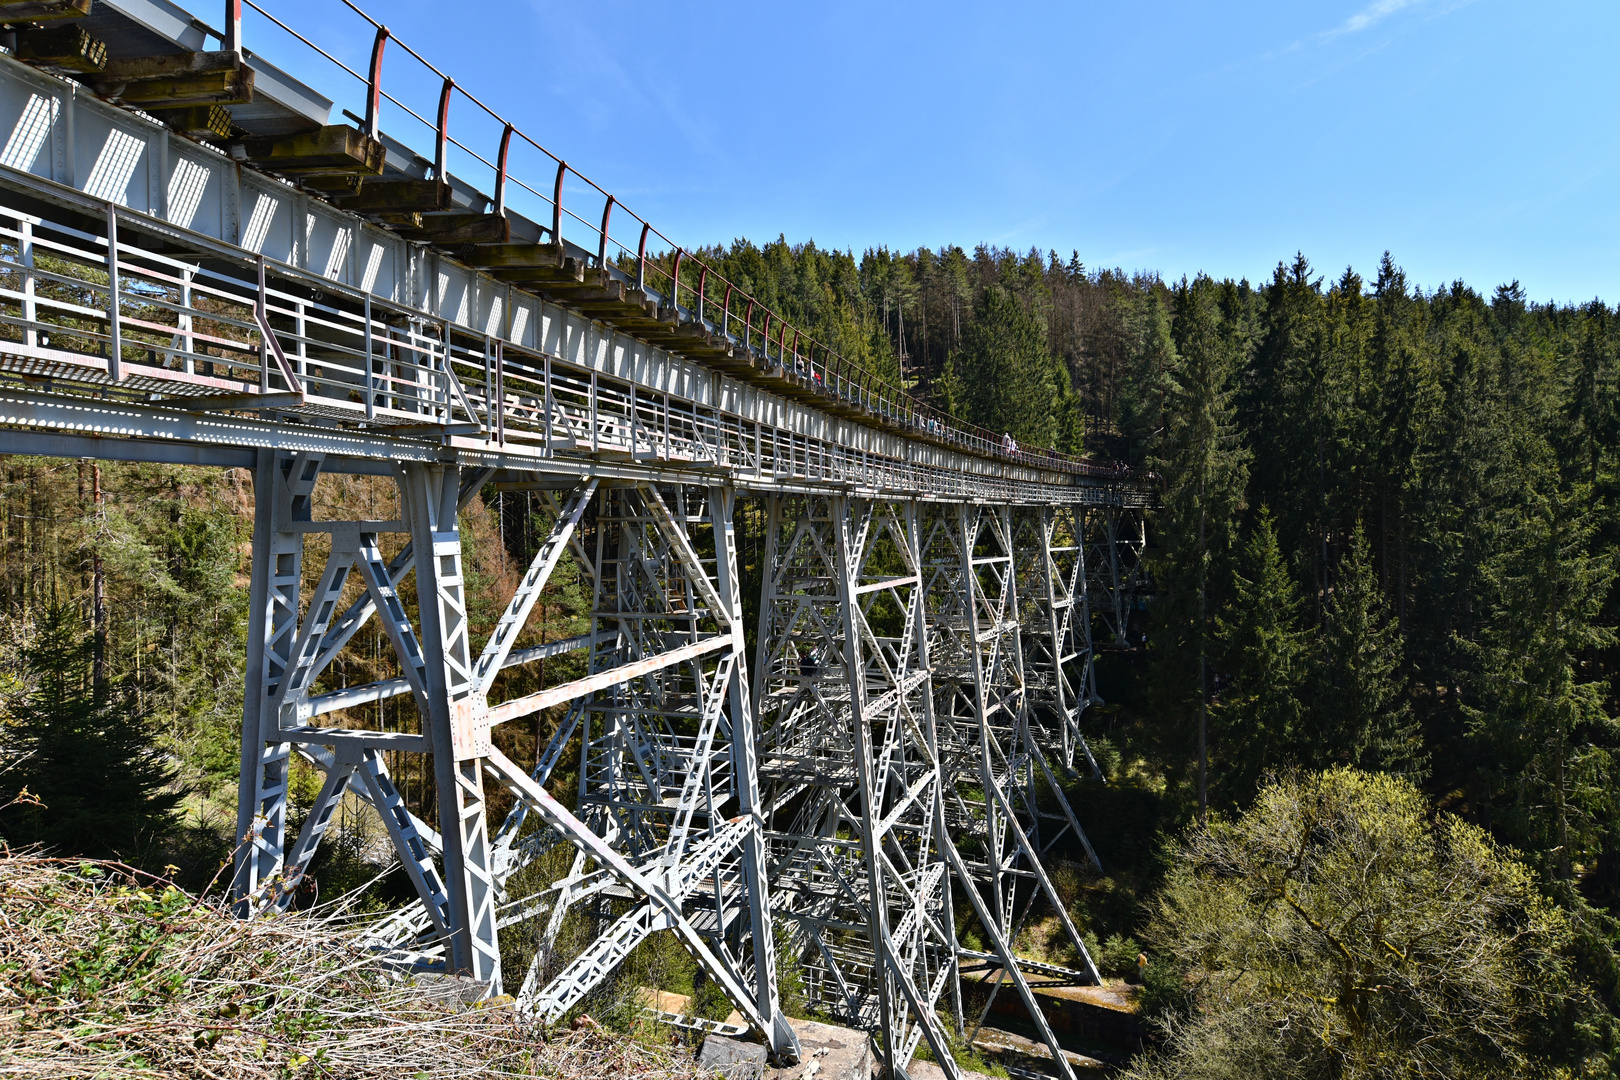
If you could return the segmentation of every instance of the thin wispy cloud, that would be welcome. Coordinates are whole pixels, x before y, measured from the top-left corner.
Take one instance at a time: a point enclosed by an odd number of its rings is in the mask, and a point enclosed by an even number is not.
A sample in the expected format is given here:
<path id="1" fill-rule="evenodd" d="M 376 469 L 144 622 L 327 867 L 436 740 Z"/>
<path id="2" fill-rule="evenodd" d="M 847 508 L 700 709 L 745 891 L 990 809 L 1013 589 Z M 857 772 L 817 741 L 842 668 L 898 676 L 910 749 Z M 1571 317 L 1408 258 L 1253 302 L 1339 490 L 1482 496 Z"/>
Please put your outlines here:
<path id="1" fill-rule="evenodd" d="M 1328 33 L 1332 35 L 1351 34 L 1371 28 L 1391 15 L 1403 9 L 1421 4 L 1425 0 L 1376 0 L 1365 8 L 1349 17 L 1342 25 Z"/>
<path id="2" fill-rule="evenodd" d="M 1447 14 L 1474 1 L 1472 0 L 1409 0 L 1376 0 L 1350 16 L 1341 25 L 1317 35 L 1320 41 L 1359 33 L 1372 29 L 1393 15 L 1410 8 L 1426 7 L 1430 9 L 1429 18 Z"/>
<path id="3" fill-rule="evenodd" d="M 1425 9 L 1420 21 L 1430 21 L 1472 4 L 1475 0 L 1374 0 L 1336 26 L 1310 34 L 1281 46 L 1225 64 L 1220 70 L 1228 72 L 1270 62 L 1374 29 L 1391 17 L 1410 9 Z M 1381 42 L 1351 58 L 1351 62 L 1381 47 Z"/>

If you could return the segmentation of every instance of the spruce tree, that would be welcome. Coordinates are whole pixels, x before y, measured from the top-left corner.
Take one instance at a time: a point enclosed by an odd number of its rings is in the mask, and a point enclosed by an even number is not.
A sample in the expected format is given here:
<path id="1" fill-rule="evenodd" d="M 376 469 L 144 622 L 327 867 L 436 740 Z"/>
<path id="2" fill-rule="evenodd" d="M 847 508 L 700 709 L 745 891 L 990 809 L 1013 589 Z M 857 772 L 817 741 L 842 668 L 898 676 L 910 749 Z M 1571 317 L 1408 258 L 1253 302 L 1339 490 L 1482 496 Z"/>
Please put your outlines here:
<path id="1" fill-rule="evenodd" d="M 0 816 L 0 832 L 11 846 L 38 844 L 57 854 L 138 859 L 168 824 L 181 795 L 169 789 L 174 775 L 153 747 L 153 736 L 130 700 L 113 689 L 96 692 L 90 678 L 91 642 L 80 629 L 73 608 L 63 605 L 46 609 L 22 658 L 23 677 L 33 686 L 11 710 L 2 733 L 13 766 L 3 777 L 6 789 L 0 804 L 8 803 L 24 788 L 39 804 L 18 804 Z"/>
<path id="2" fill-rule="evenodd" d="M 1264 307 L 1255 354 L 1239 404 L 1241 417 L 1255 453 L 1252 486 L 1255 501 L 1274 507 L 1278 532 L 1289 548 L 1313 557 L 1321 520 L 1328 420 L 1326 364 L 1330 355 L 1325 342 L 1328 330 L 1320 278 L 1301 253 L 1289 265 L 1277 264 L 1272 281 L 1263 289 Z"/>
<path id="3" fill-rule="evenodd" d="M 1303 731 L 1299 749 L 1302 760 L 1318 768 L 1341 764 L 1421 776 L 1425 762 L 1419 730 L 1404 695 L 1402 643 L 1377 580 L 1364 530 L 1358 522 L 1351 532 L 1350 544 L 1339 561 L 1336 580 L 1327 601 L 1312 713 L 1313 722 Z"/>
<path id="4" fill-rule="evenodd" d="M 1610 319 L 1606 306 L 1594 300 L 1584 308 L 1579 321 L 1574 374 L 1567 400 L 1560 442 L 1566 473 L 1590 484 L 1612 479 L 1612 459 L 1620 443 L 1620 360 L 1610 330 Z"/>
<path id="5" fill-rule="evenodd" d="M 951 363 L 951 383 L 958 413 L 972 423 L 999 433 L 1011 433 L 1021 446 L 1030 449 L 1052 445 L 1059 431 L 1056 412 L 1060 396 L 1043 324 L 1004 286 L 992 283 L 980 295 L 971 325 L 964 331 L 962 347 Z"/>
<path id="6" fill-rule="evenodd" d="M 1300 627 L 1301 596 L 1286 564 L 1269 509 L 1262 507 L 1243 551 L 1240 568 L 1233 576 L 1232 593 L 1224 612 L 1215 619 L 1215 642 L 1226 683 L 1211 707 L 1211 801 L 1230 806 L 1240 805 L 1263 783 L 1268 773 L 1289 765 L 1289 748 L 1297 743 L 1304 714 L 1302 697 L 1309 671 L 1310 635 Z"/>
<path id="7" fill-rule="evenodd" d="M 1368 396 L 1369 423 L 1374 435 L 1367 452 L 1374 458 L 1365 470 L 1372 475 L 1377 523 L 1373 542 L 1381 581 L 1392 602 L 1397 623 L 1404 631 L 1408 599 L 1415 576 L 1410 570 L 1411 512 L 1421 474 L 1421 455 L 1440 403 L 1437 361 L 1430 338 L 1429 312 L 1421 297 L 1410 294 L 1405 274 L 1385 252 L 1373 289 L 1374 306 L 1368 370 L 1374 385 Z"/>
<path id="8" fill-rule="evenodd" d="M 1151 454 L 1167 422 L 1166 380 L 1170 378 L 1177 362 L 1171 315 L 1158 295 L 1152 294 L 1125 296 L 1119 301 L 1121 313 L 1117 347 L 1119 354 L 1105 416 L 1118 429 L 1118 442 L 1104 453 L 1138 463 Z"/>
<path id="9" fill-rule="evenodd" d="M 1154 517 L 1158 541 L 1150 563 L 1160 600 L 1153 631 L 1157 694 L 1161 710 L 1181 721 L 1170 734 L 1181 753 L 1194 748 L 1197 772 L 1195 781 L 1201 818 L 1207 806 L 1207 715 L 1211 579 L 1224 570 L 1234 539 L 1234 527 L 1249 462 L 1235 426 L 1232 385 L 1242 356 L 1223 316 L 1221 287 L 1205 276 L 1190 282 L 1183 280 L 1174 293 L 1176 313 L 1164 350 L 1170 355 L 1161 386 L 1165 426 L 1151 463 L 1165 478 L 1164 502 Z"/>
<path id="10" fill-rule="evenodd" d="M 1604 680 L 1586 677 L 1586 657 L 1617 644 L 1616 629 L 1601 622 L 1604 605 L 1616 576 L 1613 552 L 1594 550 L 1595 518 L 1588 484 L 1560 485 L 1550 460 L 1528 482 L 1519 503 L 1503 514 L 1507 546 L 1483 570 L 1491 592 L 1491 616 L 1474 649 L 1482 673 L 1473 704 L 1465 706 L 1470 739 L 1485 753 L 1488 775 L 1498 796 L 1499 823 L 1511 831 L 1513 841 L 1542 855 L 1551 874 L 1561 879 L 1571 878 L 1576 858 L 1595 853 L 1612 821 L 1609 772 L 1613 746 L 1620 731 L 1609 709 L 1609 688 Z"/>

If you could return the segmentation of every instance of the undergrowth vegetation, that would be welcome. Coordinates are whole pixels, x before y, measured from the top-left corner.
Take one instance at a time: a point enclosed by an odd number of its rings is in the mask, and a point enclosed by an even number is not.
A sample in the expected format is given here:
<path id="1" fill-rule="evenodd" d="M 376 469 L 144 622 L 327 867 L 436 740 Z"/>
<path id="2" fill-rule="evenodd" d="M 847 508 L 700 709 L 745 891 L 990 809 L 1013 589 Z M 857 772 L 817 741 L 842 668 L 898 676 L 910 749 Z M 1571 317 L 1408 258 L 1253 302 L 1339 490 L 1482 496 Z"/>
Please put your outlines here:
<path id="1" fill-rule="evenodd" d="M 611 1036 L 591 1022 L 553 1032 L 525 1026 L 499 1001 L 471 1008 L 461 1006 L 456 980 L 420 983 L 389 977 L 355 942 L 359 925 L 340 908 L 242 922 L 216 900 L 187 893 L 171 882 L 116 863 L 0 853 L 0 1074 L 69 1077 L 352 1078 L 539 1076 L 563 1079 L 606 1076 L 674 1080 L 696 1076 L 690 1055 L 672 1049 L 663 1030 L 643 1029 L 639 1037 Z"/>

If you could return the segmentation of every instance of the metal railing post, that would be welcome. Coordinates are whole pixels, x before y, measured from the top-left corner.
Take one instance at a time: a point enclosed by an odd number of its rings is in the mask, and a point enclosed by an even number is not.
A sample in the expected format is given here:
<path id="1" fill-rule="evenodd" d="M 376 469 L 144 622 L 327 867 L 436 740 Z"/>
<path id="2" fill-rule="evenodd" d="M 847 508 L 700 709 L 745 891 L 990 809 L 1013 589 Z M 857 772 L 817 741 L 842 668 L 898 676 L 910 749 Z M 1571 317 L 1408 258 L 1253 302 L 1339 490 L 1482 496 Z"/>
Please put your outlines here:
<path id="1" fill-rule="evenodd" d="M 390 33 L 386 27 L 378 26 L 374 40 L 369 72 L 366 119 L 366 134 L 375 139 L 380 137 L 381 71 L 385 45 Z"/>
<path id="2" fill-rule="evenodd" d="M 195 269 L 188 265 L 181 273 L 181 311 L 177 319 L 182 347 L 184 351 L 183 370 L 188 374 L 195 373 L 195 338 L 192 311 L 193 298 L 192 285 Z"/>
<path id="3" fill-rule="evenodd" d="M 484 337 L 484 352 L 483 356 L 484 376 L 484 384 L 487 430 L 488 437 L 494 438 L 496 425 L 494 398 L 494 345 L 492 336 L 486 333 Z"/>
<path id="4" fill-rule="evenodd" d="M 240 52 L 242 48 L 242 0 L 226 0 L 225 7 L 225 28 L 222 41 L 223 50 L 227 52 Z"/>
<path id="5" fill-rule="evenodd" d="M 19 240 L 20 256 L 23 267 L 22 312 L 25 324 L 24 335 L 24 344 L 31 347 L 38 345 L 37 308 L 35 288 L 34 249 L 32 222 L 26 218 L 19 217 Z"/>
<path id="6" fill-rule="evenodd" d="M 545 438 L 545 457 L 555 457 L 553 443 L 552 396 L 551 385 L 551 354 L 545 353 L 543 363 L 543 379 L 541 393 L 541 400 L 544 413 L 543 423 Z"/>
<path id="7" fill-rule="evenodd" d="M 440 184 L 447 183 L 447 160 L 449 140 L 448 133 L 449 109 L 455 84 L 452 78 L 446 77 L 442 85 L 438 111 L 435 149 L 434 178 Z"/>
<path id="8" fill-rule="evenodd" d="M 495 352 L 494 356 L 495 396 L 493 407 L 493 416 L 496 427 L 496 441 L 504 446 L 505 441 L 504 424 L 504 341 L 497 337 L 494 344 Z"/>
<path id="9" fill-rule="evenodd" d="M 637 263 L 637 279 L 636 286 L 638 291 L 645 294 L 646 290 L 646 267 L 647 263 L 646 252 L 648 236 L 650 231 L 650 225 L 644 222 L 639 241 Z"/>
<path id="10" fill-rule="evenodd" d="M 259 354 L 260 392 L 264 393 L 269 391 L 269 373 L 270 335 L 268 327 L 266 293 L 266 272 L 265 261 L 262 255 L 257 259 L 258 277 L 258 289 L 255 312 L 261 335 Z"/>
<path id="11" fill-rule="evenodd" d="M 373 420 L 375 416 L 374 361 L 374 350 L 371 295 L 368 291 L 364 297 L 363 319 L 364 317 L 363 347 L 365 356 L 363 361 L 364 377 L 364 396 L 366 417 L 368 421 Z"/>
<path id="12" fill-rule="evenodd" d="M 493 215 L 502 217 L 506 211 L 506 191 L 508 175 L 508 156 L 512 138 L 515 128 L 508 122 L 503 129 L 497 161 L 497 172 L 495 185 Z"/>
<path id="13" fill-rule="evenodd" d="M 567 165 L 565 161 L 559 161 L 555 181 L 553 200 L 553 208 L 551 230 L 551 242 L 560 247 L 562 243 L 561 229 L 562 225 L 562 196 L 565 176 L 567 171 Z"/>
<path id="14" fill-rule="evenodd" d="M 295 369 L 301 380 L 307 376 L 307 305 L 303 300 L 299 300 L 296 305 L 295 312 L 295 332 L 298 337 Z"/>
<path id="15" fill-rule="evenodd" d="M 453 373 L 451 369 L 452 333 L 450 319 L 441 320 L 443 363 L 443 369 L 441 378 L 443 398 L 443 414 L 445 423 L 450 423 L 453 418 L 454 391 L 452 387 Z"/>
<path id="16" fill-rule="evenodd" d="M 109 375 L 113 382 L 120 382 L 122 377 L 121 358 L 122 343 L 119 304 L 119 272 L 116 203 L 109 201 L 107 211 L 107 266 L 109 281 L 107 315 L 109 323 Z"/>

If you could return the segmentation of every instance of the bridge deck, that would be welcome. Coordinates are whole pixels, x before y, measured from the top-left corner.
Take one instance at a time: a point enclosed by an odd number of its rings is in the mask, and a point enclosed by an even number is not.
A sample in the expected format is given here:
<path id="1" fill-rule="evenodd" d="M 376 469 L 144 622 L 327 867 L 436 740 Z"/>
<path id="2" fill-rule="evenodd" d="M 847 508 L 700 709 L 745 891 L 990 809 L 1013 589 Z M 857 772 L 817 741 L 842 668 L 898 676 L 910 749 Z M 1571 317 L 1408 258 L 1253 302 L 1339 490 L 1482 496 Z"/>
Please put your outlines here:
<path id="1" fill-rule="evenodd" d="M 0 449 L 38 448 L 41 432 L 133 439 L 138 445 L 105 448 L 110 455 L 247 463 L 239 451 L 270 446 L 374 461 L 443 459 L 549 472 L 646 475 L 648 468 L 783 490 L 815 485 L 920 497 L 1125 504 L 1142 502 L 1143 486 L 1120 471 L 1050 454 L 1004 454 L 997 445 L 838 363 L 812 362 L 730 316 L 682 307 L 572 244 L 533 244 L 546 230 L 509 210 L 500 215 L 507 243 L 432 242 L 408 220 L 372 207 L 368 216 L 335 204 L 366 205 L 359 195 L 321 191 L 334 175 L 295 168 L 275 147 L 245 164 L 145 113 L 106 102 L 74 80 L 0 55 L 0 122 L 8 131 L 0 167 L 0 424 L 33 429 L 25 447 L 12 432 L 0 433 Z M 98 1 L 93 32 L 105 35 L 114 65 L 201 47 L 197 26 L 157 0 Z M 233 108 L 238 137 L 275 134 L 325 120 L 320 97 L 250 53 L 258 88 L 255 105 Z M 403 200 L 432 164 L 385 136 L 376 190 Z M 493 199 L 449 175 L 449 216 L 492 204 Z M 81 439 L 59 442 L 63 453 L 86 453 Z M 115 320 L 108 279 L 118 282 Z"/>

